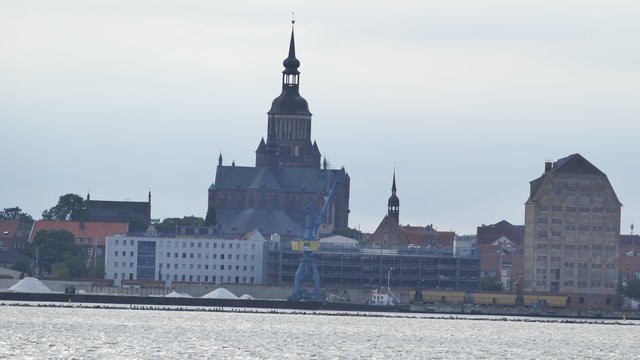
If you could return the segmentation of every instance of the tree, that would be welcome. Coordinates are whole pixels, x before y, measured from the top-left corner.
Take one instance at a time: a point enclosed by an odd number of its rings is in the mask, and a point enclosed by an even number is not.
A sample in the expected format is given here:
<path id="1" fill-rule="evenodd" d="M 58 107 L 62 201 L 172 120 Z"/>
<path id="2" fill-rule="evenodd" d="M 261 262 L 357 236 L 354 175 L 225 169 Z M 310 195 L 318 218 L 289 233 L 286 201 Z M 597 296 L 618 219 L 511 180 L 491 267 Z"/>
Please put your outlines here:
<path id="1" fill-rule="evenodd" d="M 30 249 L 32 258 L 36 259 L 39 267 L 51 273 L 53 264 L 66 262 L 64 260 L 76 261 L 70 257 L 77 256 L 81 259 L 82 253 L 82 248 L 74 243 L 74 235 L 66 230 L 41 230 L 36 233 Z"/>
<path id="2" fill-rule="evenodd" d="M 29 276 L 32 276 L 32 269 L 30 263 L 26 260 L 23 259 L 11 265 L 10 269 L 13 270 L 18 271 Z"/>
<path id="3" fill-rule="evenodd" d="M 79 278 L 85 276 L 86 272 L 86 268 L 82 258 L 80 255 L 75 255 L 70 252 L 66 252 L 63 256 L 62 262 L 57 262 L 52 265 L 52 273 L 54 277 L 66 279 L 71 278 Z"/>
<path id="4" fill-rule="evenodd" d="M 105 277 L 105 262 L 103 257 L 98 257 L 96 260 L 95 266 L 91 269 L 89 270 L 87 275 L 91 278 L 97 279 L 101 279 Z"/>
<path id="5" fill-rule="evenodd" d="M 489 291 L 502 292 L 504 288 L 503 287 L 503 283 L 497 279 L 492 277 L 483 277 L 481 280 L 481 290 L 484 291 Z"/>
<path id="6" fill-rule="evenodd" d="M 185 216 L 182 218 L 166 218 L 159 224 L 155 226 L 157 231 L 163 233 L 170 233 L 175 232 L 177 226 L 204 226 L 205 221 L 202 217 L 197 217 L 193 216 Z"/>
<path id="7" fill-rule="evenodd" d="M 59 197 L 58 203 L 53 207 L 48 210 L 44 210 L 42 214 L 43 220 L 72 221 L 78 221 L 82 219 L 85 214 L 86 208 L 84 199 L 80 196 L 76 194 L 67 194 Z"/>
<path id="8" fill-rule="evenodd" d="M 33 218 L 28 214 L 23 212 L 18 206 L 13 208 L 4 208 L 4 210 L 0 211 L 0 220 L 17 220 L 30 225 L 34 222 Z"/>
<path id="9" fill-rule="evenodd" d="M 629 281 L 626 286 L 623 287 L 622 291 L 623 295 L 627 296 L 627 297 L 636 299 L 640 299 L 640 279 L 635 279 L 630 281 Z"/>

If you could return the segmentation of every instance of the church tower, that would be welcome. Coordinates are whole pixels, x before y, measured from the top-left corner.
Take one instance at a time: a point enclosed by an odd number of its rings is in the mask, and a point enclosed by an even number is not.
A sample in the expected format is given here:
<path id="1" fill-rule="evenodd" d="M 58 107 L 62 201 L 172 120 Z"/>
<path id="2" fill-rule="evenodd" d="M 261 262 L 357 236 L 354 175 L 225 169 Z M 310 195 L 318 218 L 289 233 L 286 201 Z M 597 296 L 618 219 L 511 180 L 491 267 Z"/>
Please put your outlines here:
<path id="1" fill-rule="evenodd" d="M 388 216 L 395 219 L 399 224 L 399 199 L 396 194 L 397 187 L 396 189 L 396 187 L 395 170 L 394 169 L 392 188 L 392 195 L 389 197 L 388 202 Z"/>
<path id="2" fill-rule="evenodd" d="M 282 92 L 277 98 L 273 100 L 271 108 L 268 113 L 268 130 L 266 142 L 262 139 L 256 151 L 256 166 L 283 167 L 303 167 L 320 169 L 320 163 L 321 155 L 317 143 L 311 141 L 311 119 L 312 115 L 309 110 L 307 101 L 300 95 L 299 90 L 300 73 L 298 70 L 300 63 L 295 54 L 295 47 L 293 21 L 288 56 L 283 62 L 284 69 L 282 77 Z"/>

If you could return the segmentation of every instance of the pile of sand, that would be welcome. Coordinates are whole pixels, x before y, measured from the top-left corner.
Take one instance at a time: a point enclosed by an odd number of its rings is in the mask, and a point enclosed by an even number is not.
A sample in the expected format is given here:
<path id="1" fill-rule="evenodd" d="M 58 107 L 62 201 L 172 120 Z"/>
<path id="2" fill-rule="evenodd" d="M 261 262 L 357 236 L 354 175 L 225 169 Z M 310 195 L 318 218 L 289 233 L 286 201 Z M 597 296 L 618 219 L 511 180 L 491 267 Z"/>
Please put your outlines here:
<path id="1" fill-rule="evenodd" d="M 10 287 L 7 291 L 26 293 L 48 293 L 52 292 L 50 289 L 37 279 L 32 277 L 25 277 L 17 283 Z"/>
<path id="2" fill-rule="evenodd" d="M 248 300 L 252 300 L 255 298 L 248 294 L 243 294 L 243 295 L 238 298 L 241 299 Z"/>
<path id="3" fill-rule="evenodd" d="M 164 296 L 166 297 L 173 298 L 192 298 L 192 296 L 190 294 L 186 293 L 179 293 L 175 291 L 172 292 Z"/>
<path id="4" fill-rule="evenodd" d="M 219 288 L 217 289 L 212 291 L 207 294 L 203 295 L 202 298 L 226 299 L 238 299 L 238 297 L 228 290 L 224 288 Z"/>

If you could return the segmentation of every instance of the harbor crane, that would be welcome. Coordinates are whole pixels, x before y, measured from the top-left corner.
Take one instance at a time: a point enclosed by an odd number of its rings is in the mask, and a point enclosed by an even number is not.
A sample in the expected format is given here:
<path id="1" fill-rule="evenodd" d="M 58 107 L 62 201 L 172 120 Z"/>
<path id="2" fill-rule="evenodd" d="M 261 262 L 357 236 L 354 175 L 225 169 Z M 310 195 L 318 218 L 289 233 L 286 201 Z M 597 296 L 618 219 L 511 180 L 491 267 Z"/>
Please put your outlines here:
<path id="1" fill-rule="evenodd" d="M 328 209 L 336 187 L 336 182 L 334 182 L 327 196 L 325 195 L 324 204 L 320 213 L 314 222 L 312 212 L 312 207 L 316 200 L 317 196 L 312 199 L 307 206 L 305 224 L 303 235 L 304 246 L 301 260 L 295 276 L 293 293 L 289 296 L 288 300 L 293 301 L 324 301 L 325 298 L 320 291 L 320 275 L 313 257 L 310 245 L 311 241 L 317 241 L 319 229 L 327 215 Z M 306 289 L 301 288 L 301 284 L 305 281 L 312 281 L 315 286 L 312 294 Z"/>

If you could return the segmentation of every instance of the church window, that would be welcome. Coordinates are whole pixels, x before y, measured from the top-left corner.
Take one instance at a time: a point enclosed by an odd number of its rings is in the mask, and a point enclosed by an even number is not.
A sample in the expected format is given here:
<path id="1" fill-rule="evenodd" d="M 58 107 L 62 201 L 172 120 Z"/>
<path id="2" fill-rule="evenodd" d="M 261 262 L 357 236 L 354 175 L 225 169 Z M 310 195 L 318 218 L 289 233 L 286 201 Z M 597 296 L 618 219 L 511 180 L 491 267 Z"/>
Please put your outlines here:
<path id="1" fill-rule="evenodd" d="M 294 149 L 294 156 L 297 156 L 295 157 L 299 156 L 299 147 L 297 144 Z"/>

